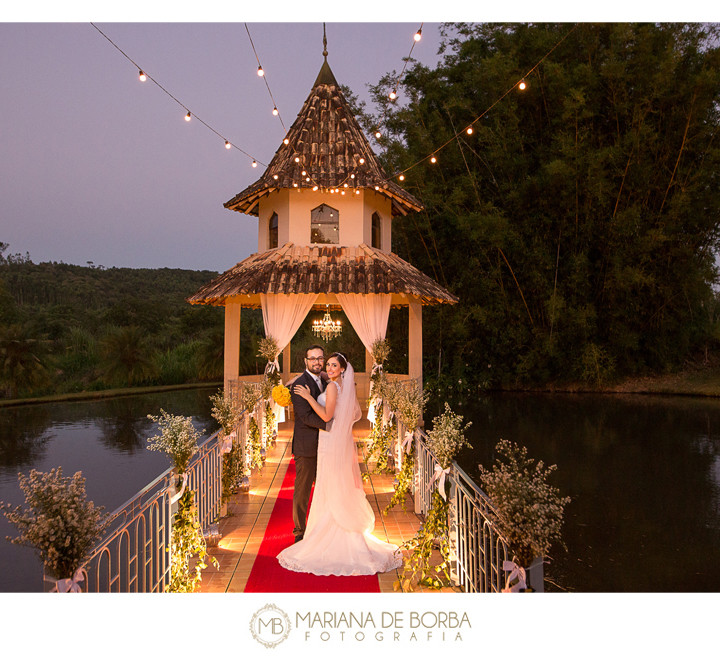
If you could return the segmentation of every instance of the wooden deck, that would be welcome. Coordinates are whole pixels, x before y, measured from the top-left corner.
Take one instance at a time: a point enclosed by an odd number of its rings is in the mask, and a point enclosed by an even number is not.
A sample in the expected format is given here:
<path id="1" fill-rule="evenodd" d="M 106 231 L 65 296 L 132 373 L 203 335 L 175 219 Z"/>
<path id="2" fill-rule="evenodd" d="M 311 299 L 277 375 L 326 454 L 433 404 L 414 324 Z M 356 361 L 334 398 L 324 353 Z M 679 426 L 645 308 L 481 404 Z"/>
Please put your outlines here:
<path id="1" fill-rule="evenodd" d="M 228 505 L 228 515 L 220 520 L 219 527 L 222 538 L 218 544 L 207 551 L 219 561 L 219 569 L 209 566 L 203 573 L 201 592 L 223 592 L 236 593 L 243 592 L 256 557 L 291 457 L 292 423 L 287 422 L 280 425 L 276 445 L 268 451 L 264 467 L 250 477 L 250 491 L 233 495 Z M 372 474 L 365 482 L 365 491 L 376 517 L 374 535 L 383 540 L 399 545 L 413 536 L 421 524 L 421 519 L 414 512 L 413 501 L 408 497 L 405 513 L 399 504 L 385 516 L 381 512 L 388 505 L 393 494 L 393 476 Z M 363 419 L 355 425 L 354 432 L 359 447 L 358 454 L 361 470 L 365 470 L 363 459 L 365 442 L 370 430 L 369 422 Z M 399 576 L 399 569 L 378 576 L 381 592 L 393 592 L 395 583 Z"/>

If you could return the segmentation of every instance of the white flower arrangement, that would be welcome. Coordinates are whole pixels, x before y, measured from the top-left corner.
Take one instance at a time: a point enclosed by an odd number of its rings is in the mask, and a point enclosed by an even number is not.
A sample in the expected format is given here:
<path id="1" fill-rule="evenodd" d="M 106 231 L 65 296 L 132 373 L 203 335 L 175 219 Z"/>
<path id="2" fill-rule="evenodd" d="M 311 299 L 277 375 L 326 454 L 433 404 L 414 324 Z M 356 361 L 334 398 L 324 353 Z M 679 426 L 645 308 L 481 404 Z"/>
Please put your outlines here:
<path id="1" fill-rule="evenodd" d="M 216 395 L 210 396 L 210 400 L 213 404 L 211 414 L 218 422 L 222 428 L 224 435 L 227 436 L 232 433 L 239 421 L 240 412 L 234 400 L 229 396 L 225 395 L 221 390 Z"/>
<path id="2" fill-rule="evenodd" d="M 561 497 L 558 489 L 547 483 L 547 478 L 557 467 L 553 465 L 546 467 L 541 460 L 536 463 L 528 457 L 526 448 L 502 439 L 495 448 L 500 455 L 490 472 L 479 465 L 481 486 L 490 498 L 494 508 L 491 513 L 499 529 L 515 555 L 514 561 L 523 568 L 529 568 L 534 558 L 547 556 L 553 543 L 561 541 L 561 529 L 565 507 L 570 501 L 570 497 Z"/>
<path id="3" fill-rule="evenodd" d="M 255 407 L 262 397 L 262 391 L 259 387 L 251 383 L 242 383 L 239 388 L 239 395 L 240 405 L 242 409 L 246 410 L 248 414 L 252 413 Z"/>
<path id="4" fill-rule="evenodd" d="M 442 468 L 446 469 L 450 467 L 455 456 L 465 447 L 472 448 L 463 433 L 472 425 L 469 421 L 463 428 L 463 416 L 454 413 L 447 402 L 445 402 L 445 412 L 433 420 L 433 428 L 428 431 L 428 446 L 439 462 Z"/>
<path id="5" fill-rule="evenodd" d="M 149 419 L 157 423 L 161 431 L 160 435 L 147 438 L 149 450 L 164 452 L 169 455 L 178 474 L 186 472 L 191 457 L 199 450 L 197 440 L 203 434 L 192 426 L 192 418 L 172 415 L 161 409 L 159 418 L 148 414 Z"/>
<path id="6" fill-rule="evenodd" d="M 102 514 L 103 508 L 86 499 L 85 482 L 81 472 L 77 472 L 71 477 L 62 477 L 62 470 L 59 466 L 48 473 L 31 470 L 29 476 L 18 475 L 19 485 L 25 496 L 27 508 L 0 503 L 0 508 L 10 523 L 19 530 L 19 536 L 8 539 L 15 544 L 31 546 L 37 551 L 47 570 L 58 579 L 72 578 L 86 560 L 95 543 L 99 540 L 111 517 Z"/>
<path id="7" fill-rule="evenodd" d="M 413 432 L 417 429 L 425 406 L 429 397 L 429 393 L 421 389 L 416 381 L 414 381 L 409 384 L 399 384 L 396 389 L 392 402 L 392 406 L 400 420 L 409 432 Z"/>

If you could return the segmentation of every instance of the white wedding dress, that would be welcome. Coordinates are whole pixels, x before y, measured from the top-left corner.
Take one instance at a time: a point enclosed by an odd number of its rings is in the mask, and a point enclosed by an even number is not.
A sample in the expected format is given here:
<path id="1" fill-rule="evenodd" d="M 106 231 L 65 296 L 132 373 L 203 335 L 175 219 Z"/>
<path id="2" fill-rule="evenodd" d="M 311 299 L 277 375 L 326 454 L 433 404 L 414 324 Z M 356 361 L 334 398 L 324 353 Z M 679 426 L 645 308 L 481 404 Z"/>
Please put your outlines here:
<path id="1" fill-rule="evenodd" d="M 351 427 L 360 417 L 360 410 L 355 391 L 353 366 L 348 364 L 338 396 L 331 429 L 319 432 L 317 475 L 304 538 L 280 552 L 278 559 L 283 568 L 318 575 L 368 575 L 388 571 L 402 565 L 402 556 L 397 546 L 382 541 L 371 535 L 375 522 L 374 513 L 365 496 Z M 324 392 L 317 400 L 324 407 Z"/>

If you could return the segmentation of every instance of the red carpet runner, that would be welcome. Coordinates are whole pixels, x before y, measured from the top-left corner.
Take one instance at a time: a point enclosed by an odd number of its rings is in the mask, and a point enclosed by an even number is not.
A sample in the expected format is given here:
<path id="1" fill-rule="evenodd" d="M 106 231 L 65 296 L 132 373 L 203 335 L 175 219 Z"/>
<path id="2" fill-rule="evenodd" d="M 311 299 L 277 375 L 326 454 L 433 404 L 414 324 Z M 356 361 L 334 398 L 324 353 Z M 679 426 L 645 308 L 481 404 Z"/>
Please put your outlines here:
<path id="1" fill-rule="evenodd" d="M 276 557 L 281 550 L 293 543 L 292 497 L 295 478 L 295 465 L 292 458 L 275 504 L 265 533 L 244 591 L 251 592 L 380 592 L 377 575 L 367 576 L 318 576 L 290 571 L 281 567 Z"/>

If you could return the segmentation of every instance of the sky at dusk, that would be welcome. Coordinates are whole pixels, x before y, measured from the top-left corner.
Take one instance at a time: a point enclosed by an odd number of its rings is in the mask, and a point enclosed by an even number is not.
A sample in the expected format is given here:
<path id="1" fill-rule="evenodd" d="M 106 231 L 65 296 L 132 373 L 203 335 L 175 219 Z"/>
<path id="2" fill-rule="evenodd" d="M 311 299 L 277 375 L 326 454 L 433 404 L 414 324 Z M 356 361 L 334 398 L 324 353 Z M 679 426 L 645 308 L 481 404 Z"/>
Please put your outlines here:
<path id="1" fill-rule="evenodd" d="M 9 243 L 9 253 L 29 253 L 32 260 L 121 267 L 170 267 L 224 271 L 257 250 L 257 218 L 224 209 L 222 204 L 260 177 L 284 137 L 282 122 L 272 114 L 273 102 L 263 79 L 257 76 L 257 60 L 242 16 L 229 15 L 233 22 L 206 22 L 193 15 L 163 20 L 154 14 L 92 16 L 93 22 L 129 57 L 166 89 L 167 94 L 151 81 L 139 82 L 137 68 L 91 25 L 89 13 L 66 11 L 59 17 L 50 11 L 46 23 L 31 15 L 0 16 L 0 199 L 0 241 Z M 360 99 L 369 101 L 368 87 L 390 71 L 400 72 L 421 22 L 423 38 L 413 49 L 412 57 L 433 68 L 439 60 L 439 20 L 501 20 L 503 16 L 457 15 L 446 8 L 433 22 L 422 21 L 422 10 L 412 10 L 421 19 L 410 22 L 385 12 L 391 22 L 351 22 L 359 18 L 375 19 L 377 11 L 327 16 L 328 60 L 339 83 L 348 85 Z M 322 64 L 322 18 L 279 23 L 268 9 L 260 18 L 250 15 L 246 23 L 285 127 L 289 129 L 308 94 Z M 195 118 L 186 123 L 184 106 L 223 136 L 221 138 Z M 225 149 L 224 138 L 241 149 Z M 207 17 L 217 21 L 222 14 L 210 11 Z M 571 20 L 584 17 L 565 14 Z"/>

